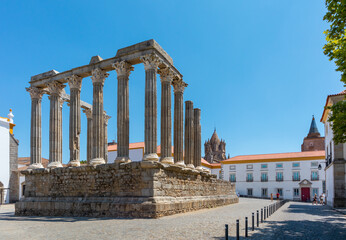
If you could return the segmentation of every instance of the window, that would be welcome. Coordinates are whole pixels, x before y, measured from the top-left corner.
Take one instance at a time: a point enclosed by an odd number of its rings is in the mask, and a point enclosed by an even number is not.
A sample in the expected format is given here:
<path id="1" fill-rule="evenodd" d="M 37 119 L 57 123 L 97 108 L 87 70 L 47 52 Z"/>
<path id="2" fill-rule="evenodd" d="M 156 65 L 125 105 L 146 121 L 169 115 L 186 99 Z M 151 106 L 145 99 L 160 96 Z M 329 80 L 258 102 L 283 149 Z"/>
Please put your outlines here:
<path id="1" fill-rule="evenodd" d="M 236 165 L 230 165 L 229 170 L 236 170 Z"/>
<path id="2" fill-rule="evenodd" d="M 300 181 L 300 172 L 293 172 L 293 181 Z"/>
<path id="3" fill-rule="evenodd" d="M 245 167 L 248 169 L 253 169 L 253 165 L 251 164 L 249 164 Z"/>
<path id="4" fill-rule="evenodd" d="M 232 182 L 236 182 L 236 174 L 230 174 L 229 181 Z"/>
<path id="5" fill-rule="evenodd" d="M 319 197 L 318 191 L 319 193 L 318 189 L 319 190 L 318 188 L 313 188 L 312 191 L 312 199 L 315 195 L 315 194 Z"/>
<path id="6" fill-rule="evenodd" d="M 267 182 L 268 180 L 268 174 L 266 173 L 261 173 L 261 182 Z"/>
<path id="7" fill-rule="evenodd" d="M 247 176 L 246 181 L 249 182 L 253 182 L 253 174 L 251 173 L 247 173 Z"/>
<path id="8" fill-rule="evenodd" d="M 263 169 L 267 169 L 268 167 L 268 165 L 266 164 L 261 164 L 261 168 Z"/>
<path id="9" fill-rule="evenodd" d="M 248 188 L 247 190 L 247 194 L 248 196 L 252 196 L 253 194 L 253 190 L 252 192 L 253 189 L 252 188 Z"/>
<path id="10" fill-rule="evenodd" d="M 300 163 L 299 162 L 297 163 L 292 163 L 292 167 L 295 168 L 300 167 Z"/>
<path id="11" fill-rule="evenodd" d="M 318 171 L 312 171 L 311 174 L 311 179 L 312 181 L 316 181 L 319 180 Z"/>
<path id="12" fill-rule="evenodd" d="M 277 172 L 276 175 L 276 181 L 283 181 L 283 173 L 281 172 Z"/>
<path id="13" fill-rule="evenodd" d="M 293 189 L 294 197 L 299 197 L 300 196 L 299 192 L 299 188 L 295 188 Z"/>
<path id="14" fill-rule="evenodd" d="M 283 189 L 282 188 L 278 188 L 277 190 L 277 194 L 278 192 L 281 198 L 283 195 Z"/>
<path id="15" fill-rule="evenodd" d="M 281 163 L 277 163 L 276 166 L 276 168 L 283 168 L 283 164 Z"/>
<path id="16" fill-rule="evenodd" d="M 318 167 L 318 162 L 311 162 L 311 167 L 313 168 Z"/>
<path id="17" fill-rule="evenodd" d="M 268 193 L 267 188 L 262 188 L 262 197 L 267 197 L 268 195 Z"/>

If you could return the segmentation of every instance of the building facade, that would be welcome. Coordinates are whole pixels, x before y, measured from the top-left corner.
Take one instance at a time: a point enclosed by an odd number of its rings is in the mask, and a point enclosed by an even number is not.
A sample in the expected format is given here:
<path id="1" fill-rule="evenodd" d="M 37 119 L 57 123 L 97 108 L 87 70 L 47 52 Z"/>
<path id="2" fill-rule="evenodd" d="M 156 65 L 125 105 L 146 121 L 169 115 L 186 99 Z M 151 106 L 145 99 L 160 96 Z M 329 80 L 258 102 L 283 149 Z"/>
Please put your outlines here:
<path id="1" fill-rule="evenodd" d="M 333 131 L 331 127 L 331 123 L 328 120 L 330 114 L 330 110 L 327 107 L 341 101 L 345 101 L 346 90 L 334 95 L 329 95 L 327 98 L 323 114 L 321 120 L 325 127 L 325 141 L 326 163 L 325 171 L 326 179 L 326 194 L 327 204 L 334 207 L 346 207 L 346 143 L 335 144 L 333 140 Z"/>

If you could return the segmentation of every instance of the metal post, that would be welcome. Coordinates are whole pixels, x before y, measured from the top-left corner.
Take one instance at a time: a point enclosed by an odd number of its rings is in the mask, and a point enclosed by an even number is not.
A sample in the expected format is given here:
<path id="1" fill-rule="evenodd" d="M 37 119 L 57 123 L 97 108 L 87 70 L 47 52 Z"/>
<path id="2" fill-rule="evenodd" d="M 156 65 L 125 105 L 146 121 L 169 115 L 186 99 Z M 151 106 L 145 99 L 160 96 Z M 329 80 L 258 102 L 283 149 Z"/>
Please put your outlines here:
<path id="1" fill-rule="evenodd" d="M 245 217 L 245 237 L 248 237 L 248 217 Z"/>
<path id="2" fill-rule="evenodd" d="M 269 206 L 267 206 L 267 219 L 269 216 Z"/>
<path id="3" fill-rule="evenodd" d="M 228 224 L 225 224 L 225 240 L 228 240 L 228 235 L 229 237 L 228 232 Z"/>
<path id="4" fill-rule="evenodd" d="M 259 210 L 257 210 L 257 227 L 259 227 Z"/>
<path id="5" fill-rule="evenodd" d="M 254 231 L 254 227 L 255 225 L 254 220 L 255 222 L 254 217 L 254 213 L 252 213 L 252 231 Z"/>
<path id="6" fill-rule="evenodd" d="M 263 209 L 261 207 L 261 223 L 263 223 Z"/>
<path id="7" fill-rule="evenodd" d="M 264 207 L 264 220 L 266 220 L 266 214 L 267 210 L 266 212 L 266 207 Z"/>
<path id="8" fill-rule="evenodd" d="M 239 220 L 236 220 L 236 239 L 239 240 Z"/>

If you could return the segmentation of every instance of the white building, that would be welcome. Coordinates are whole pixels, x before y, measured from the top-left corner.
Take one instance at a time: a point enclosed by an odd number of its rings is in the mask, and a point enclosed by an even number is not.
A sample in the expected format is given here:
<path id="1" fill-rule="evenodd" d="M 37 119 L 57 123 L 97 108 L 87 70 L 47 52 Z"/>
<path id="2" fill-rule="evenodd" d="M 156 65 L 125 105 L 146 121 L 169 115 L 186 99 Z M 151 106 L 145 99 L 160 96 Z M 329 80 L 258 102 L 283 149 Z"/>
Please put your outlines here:
<path id="1" fill-rule="evenodd" d="M 6 118 L 0 116 L 0 204 L 14 202 L 19 199 L 19 180 L 17 168 L 18 152 L 18 140 L 14 138 L 13 131 L 14 127 L 12 109 Z"/>
<path id="2" fill-rule="evenodd" d="M 310 201 L 315 194 L 320 195 L 324 192 L 325 176 L 323 170 L 325 163 L 325 155 L 324 151 L 310 151 L 306 152 L 281 153 L 273 154 L 249 155 L 238 156 L 222 161 L 221 165 L 223 173 L 224 180 L 228 180 L 236 183 L 236 190 L 240 195 L 269 198 L 272 193 L 275 197 L 278 192 L 281 198 L 286 199 L 306 201 Z"/>
<path id="3" fill-rule="evenodd" d="M 346 147 L 346 143 L 340 144 L 334 144 L 333 137 L 333 133 L 330 122 L 328 122 L 328 118 L 331 111 L 325 107 L 331 106 L 336 103 L 340 101 L 345 101 L 346 89 L 338 94 L 328 96 L 326 102 L 323 114 L 321 120 L 325 126 L 325 141 L 326 163 L 325 171 L 326 179 L 326 192 L 327 204 L 334 207 L 346 207 Z"/>

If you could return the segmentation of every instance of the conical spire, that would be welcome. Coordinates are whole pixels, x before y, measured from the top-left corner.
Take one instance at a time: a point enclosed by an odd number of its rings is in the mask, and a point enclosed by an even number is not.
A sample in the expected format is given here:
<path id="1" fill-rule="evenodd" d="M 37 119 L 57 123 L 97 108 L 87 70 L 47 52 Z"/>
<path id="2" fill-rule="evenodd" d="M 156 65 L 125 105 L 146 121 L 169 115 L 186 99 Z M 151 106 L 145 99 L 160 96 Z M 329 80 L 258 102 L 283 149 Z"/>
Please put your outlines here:
<path id="1" fill-rule="evenodd" d="M 310 136 L 320 136 L 320 134 L 317 127 L 315 120 L 314 115 L 313 116 L 311 123 L 310 129 L 308 134 L 308 138 Z"/>

